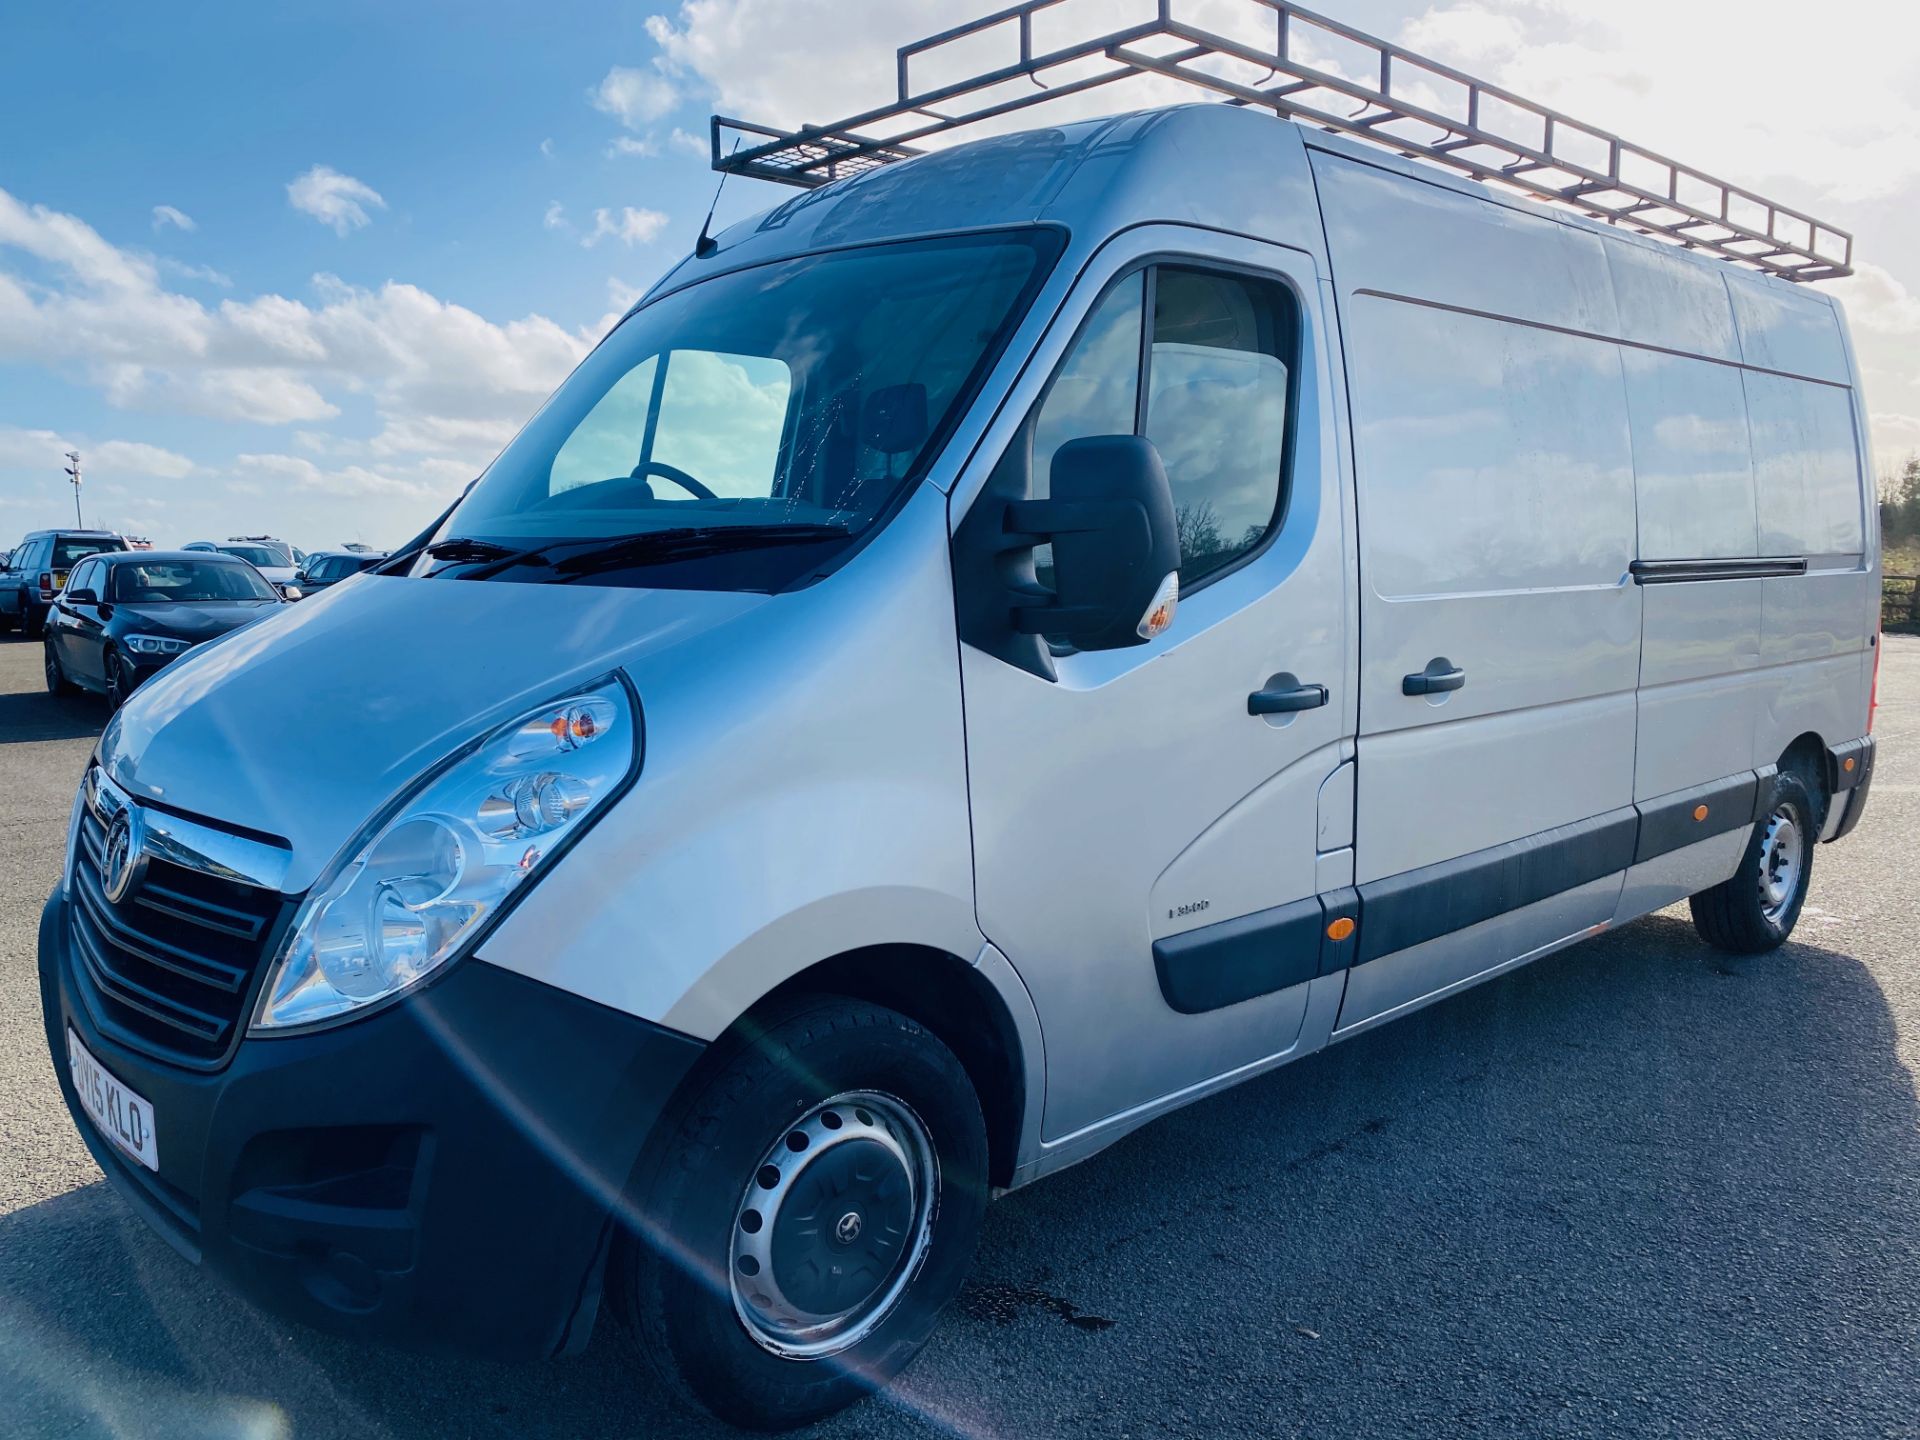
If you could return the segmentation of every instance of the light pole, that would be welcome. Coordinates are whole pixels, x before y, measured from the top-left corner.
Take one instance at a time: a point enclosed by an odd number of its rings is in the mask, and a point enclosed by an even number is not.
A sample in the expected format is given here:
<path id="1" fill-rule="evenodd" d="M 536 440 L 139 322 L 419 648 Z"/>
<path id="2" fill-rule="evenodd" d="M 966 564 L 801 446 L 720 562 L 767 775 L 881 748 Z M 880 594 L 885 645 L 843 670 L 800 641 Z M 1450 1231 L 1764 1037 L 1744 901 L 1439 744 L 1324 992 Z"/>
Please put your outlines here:
<path id="1" fill-rule="evenodd" d="M 81 495 L 82 479 L 81 458 L 78 451 L 66 452 L 65 458 L 70 462 L 65 471 L 74 488 L 76 511 L 76 527 L 85 529 L 81 507 Z"/>

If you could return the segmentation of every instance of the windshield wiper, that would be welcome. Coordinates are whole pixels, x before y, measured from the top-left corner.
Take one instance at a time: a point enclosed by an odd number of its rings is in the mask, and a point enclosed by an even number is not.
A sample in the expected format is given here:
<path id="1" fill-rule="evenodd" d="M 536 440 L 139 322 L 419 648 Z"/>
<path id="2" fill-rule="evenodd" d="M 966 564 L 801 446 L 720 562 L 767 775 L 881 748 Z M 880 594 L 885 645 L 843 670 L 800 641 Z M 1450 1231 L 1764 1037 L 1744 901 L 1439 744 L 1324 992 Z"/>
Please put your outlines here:
<path id="1" fill-rule="evenodd" d="M 558 579 L 567 580 L 619 568 L 669 562 L 780 545 L 843 539 L 853 533 L 845 526 L 813 523 L 767 523 L 676 527 L 603 539 L 562 538 L 517 552 L 498 546 L 499 554 L 482 557 L 488 562 L 462 573 L 458 579 L 483 580 L 524 564 L 551 565 Z M 552 558 L 554 551 L 574 550 L 560 559 Z"/>
<path id="2" fill-rule="evenodd" d="M 431 558 L 448 560 L 457 563 L 503 559 L 517 553 L 509 547 L 476 537 L 456 537 L 427 546 L 424 553 Z"/>

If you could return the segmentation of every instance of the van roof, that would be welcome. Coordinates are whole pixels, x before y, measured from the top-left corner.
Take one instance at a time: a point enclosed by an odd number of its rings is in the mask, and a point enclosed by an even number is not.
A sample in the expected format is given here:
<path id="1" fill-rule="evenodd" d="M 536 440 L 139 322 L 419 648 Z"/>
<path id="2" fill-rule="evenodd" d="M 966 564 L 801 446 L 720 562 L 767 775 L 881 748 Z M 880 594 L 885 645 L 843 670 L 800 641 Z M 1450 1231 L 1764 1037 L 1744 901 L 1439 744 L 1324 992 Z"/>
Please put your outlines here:
<path id="1" fill-rule="evenodd" d="M 857 181 L 875 171 L 923 163 L 920 143 L 978 129 L 1030 109 L 1038 116 L 1061 114 L 1063 101 L 1106 86 L 1164 96 L 1173 82 L 1259 114 L 1273 127 L 1309 135 L 1316 146 L 1336 133 L 1357 138 L 1364 158 L 1419 157 L 1421 179 L 1449 170 L 1487 184 L 1497 199 L 1524 193 L 1623 229 L 1791 280 L 1817 280 L 1851 274 L 1852 236 L 1806 213 L 1285 0 L 1221 0 L 1211 13 L 1217 31 L 1178 20 L 1164 0 L 1154 16 L 1133 26 L 1097 35 L 1073 32 L 1051 0 L 1029 0 L 902 47 L 897 54 L 897 94 L 892 102 L 846 119 L 791 131 L 715 115 L 710 127 L 714 169 L 812 188 L 858 189 Z M 957 78 L 915 87 L 931 65 L 950 78 L 955 69 L 977 64 L 994 43 L 1014 59 Z M 1273 117 L 1296 119 L 1298 126 L 1272 126 Z"/>

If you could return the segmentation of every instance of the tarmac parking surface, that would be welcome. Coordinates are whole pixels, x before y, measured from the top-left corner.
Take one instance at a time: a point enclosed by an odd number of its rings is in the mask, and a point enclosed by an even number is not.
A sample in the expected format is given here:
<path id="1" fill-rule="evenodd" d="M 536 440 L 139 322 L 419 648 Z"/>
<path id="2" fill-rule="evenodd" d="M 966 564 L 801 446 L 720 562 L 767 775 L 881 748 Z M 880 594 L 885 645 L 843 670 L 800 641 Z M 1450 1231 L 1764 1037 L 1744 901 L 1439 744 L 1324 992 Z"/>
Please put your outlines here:
<path id="1" fill-rule="evenodd" d="M 1733 961 L 1699 942 L 1681 908 L 1636 922 L 1155 1123 L 1102 1155 L 992 1206 L 971 1285 L 897 1390 L 809 1431 L 818 1436 L 1637 1436 L 1920 1435 L 1920 865 L 1920 637 L 1887 636 L 1880 685 L 1880 761 L 1865 822 L 1849 839 L 1816 852 L 1812 894 L 1794 941 L 1776 955 Z M 106 712 L 98 701 L 44 695 L 38 643 L 0 636 L 0 1431 L 8 1437 L 683 1436 L 730 1433 L 677 1409 L 653 1387 L 624 1333 L 606 1323 L 582 1357 L 517 1367 L 422 1357 L 347 1343 L 281 1322 L 234 1298 L 149 1233 L 101 1179 L 59 1097 L 41 1028 L 34 945 L 41 904 L 58 877 L 72 793 Z"/>

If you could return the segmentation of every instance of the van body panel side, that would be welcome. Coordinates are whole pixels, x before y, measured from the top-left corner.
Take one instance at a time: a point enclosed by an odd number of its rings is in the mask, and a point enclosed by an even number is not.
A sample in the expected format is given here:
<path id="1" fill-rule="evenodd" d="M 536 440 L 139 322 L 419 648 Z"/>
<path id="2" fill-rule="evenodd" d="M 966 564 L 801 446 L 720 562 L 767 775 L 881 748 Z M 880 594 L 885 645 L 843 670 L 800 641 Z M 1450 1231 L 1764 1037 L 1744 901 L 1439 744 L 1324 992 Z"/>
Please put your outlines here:
<path id="1" fill-rule="evenodd" d="M 1621 355 L 1627 390 L 1637 505 L 1638 558 L 1645 560 L 1749 557 L 1789 553 L 1763 547 L 1759 540 L 1753 455 L 1747 431 L 1746 395 L 1741 371 L 1732 365 L 1624 346 Z"/>
<path id="2" fill-rule="evenodd" d="M 1615 230 L 1606 235 L 1604 247 L 1618 308 L 1619 336 L 1658 350 L 1733 364 L 1741 360 L 1738 330 L 1718 265 L 1704 265 L 1666 243 L 1632 237 Z M 1737 385 L 1737 375 L 1725 377 Z"/>
<path id="3" fill-rule="evenodd" d="M 1558 223 L 1542 210 L 1496 205 L 1478 197 L 1328 154 L 1316 145 L 1310 151 L 1335 279 L 1342 296 L 1369 290 L 1575 332 L 1610 335 L 1618 330 L 1618 311 L 1600 236 Z M 1348 327 L 1349 371 L 1360 380 L 1379 357 L 1364 354 Z"/>
<path id="4" fill-rule="evenodd" d="M 1311 151 L 1326 221 L 1347 357 L 1359 526 L 1362 676 L 1357 765 L 1356 884 L 1382 895 L 1418 870 L 1445 877 L 1449 862 L 1481 860 L 1463 927 L 1368 941 L 1363 912 L 1361 946 L 1373 957 L 1350 971 L 1338 1033 L 1350 1034 L 1580 935 L 1612 918 L 1632 851 L 1634 769 L 1643 590 L 1628 577 L 1638 543 L 1632 441 L 1614 272 L 1603 237 L 1548 217 L 1334 155 L 1315 143 Z M 1732 326 L 1713 291 L 1637 255 L 1624 262 L 1634 314 L 1671 310 L 1668 339 L 1699 333 L 1727 349 Z M 1408 695 L 1406 678 L 1443 664 L 1466 672 L 1461 690 Z"/>
<path id="5" fill-rule="evenodd" d="M 1538 956 L 1589 935 L 1609 922 L 1619 902 L 1622 874 L 1604 876 L 1492 918 L 1358 966 L 1347 972 L 1347 990 L 1334 1040 L 1346 1039 L 1500 974 Z"/>
<path id="6" fill-rule="evenodd" d="M 769 990 L 820 959 L 874 944 L 916 944 L 972 960 L 984 941 L 974 921 L 964 748 L 943 495 L 929 487 L 916 493 L 886 531 L 826 583 L 775 598 L 720 652 L 705 650 L 632 667 L 646 726 L 646 755 L 638 782 L 523 901 L 481 949 L 488 961 L 697 1037 L 715 1037 Z"/>
<path id="7" fill-rule="evenodd" d="M 1850 350 L 1831 297 L 1818 290 L 1777 281 L 1728 266 L 1720 266 L 1738 329 L 1742 360 L 1747 366 L 1846 386 L 1853 383 Z"/>
<path id="8" fill-rule="evenodd" d="M 1735 873 L 1751 840 L 1751 827 L 1746 824 L 1637 864 L 1628 870 L 1621 892 L 1613 923 L 1623 923 L 1717 886 Z"/>
<path id="9" fill-rule="evenodd" d="M 1855 434 L 1851 393 L 1844 388 L 1749 370 L 1745 377 L 1758 503 L 1759 554 L 1860 557 L 1864 548 L 1865 525 L 1862 502 L 1860 453 Z"/>
<path id="10" fill-rule="evenodd" d="M 1616 345 L 1364 293 L 1345 302 L 1361 538 L 1362 677 L 1358 767 L 1357 873 L 1363 883 L 1626 805 L 1631 795 L 1634 690 L 1638 675 L 1641 590 L 1626 581 L 1635 527 L 1629 435 Z M 1438 695 L 1407 696 L 1404 679 L 1443 658 L 1467 673 L 1463 689 Z M 1558 762 L 1567 753 L 1584 757 L 1574 774 Z"/>

